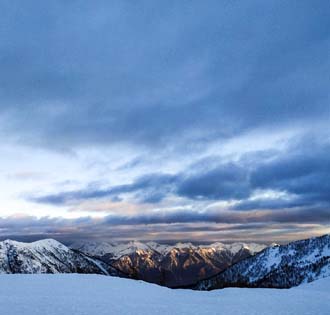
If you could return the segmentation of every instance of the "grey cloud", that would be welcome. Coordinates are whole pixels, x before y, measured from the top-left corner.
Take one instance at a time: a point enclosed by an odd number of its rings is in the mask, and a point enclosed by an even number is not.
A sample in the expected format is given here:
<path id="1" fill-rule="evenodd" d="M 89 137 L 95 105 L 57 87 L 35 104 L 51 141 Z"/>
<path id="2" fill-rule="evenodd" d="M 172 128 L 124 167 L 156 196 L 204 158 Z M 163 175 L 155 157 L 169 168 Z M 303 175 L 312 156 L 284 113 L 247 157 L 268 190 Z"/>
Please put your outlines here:
<path id="1" fill-rule="evenodd" d="M 196 1 L 160 4 L 147 1 L 137 5 L 131 2 L 113 2 L 101 1 L 96 4 L 72 2 L 54 2 L 36 1 L 32 4 L 5 0 L 1 5 L 2 18 L 0 23 L 1 53 L 0 96 L 3 134 L 27 144 L 57 148 L 73 148 L 82 146 L 123 142 L 133 145 L 144 145 L 156 150 L 169 145 L 187 147 L 188 139 L 205 144 L 210 140 L 229 137 L 261 126 L 309 123 L 329 118 L 329 79 L 329 22 L 328 5 L 323 1 L 294 1 L 289 3 L 249 1 L 240 4 L 211 1 L 207 5 Z"/>
<path id="2" fill-rule="evenodd" d="M 194 240 L 199 242 L 216 240 L 227 241 L 243 240 L 248 241 L 282 241 L 301 237 L 302 232 L 304 236 L 318 234 L 326 225 L 330 226 L 329 214 L 315 211 L 311 217 L 310 212 L 298 211 L 282 211 L 275 214 L 271 212 L 256 212 L 252 215 L 246 212 L 208 213 L 192 213 L 180 211 L 174 214 L 153 214 L 141 216 L 129 217 L 113 216 L 98 220 L 87 217 L 75 219 L 23 217 L 0 218 L 0 239 L 9 238 L 24 241 L 31 241 L 47 237 L 51 237 L 68 244 L 79 239 L 110 240 L 129 240 L 133 239 L 148 240 Z"/>
<path id="3" fill-rule="evenodd" d="M 138 178 L 137 180 L 130 184 L 114 186 L 107 189 L 103 189 L 90 187 L 80 190 L 51 194 L 43 196 L 36 196 L 28 197 L 29 200 L 39 203 L 45 203 L 57 205 L 97 198 L 115 198 L 125 193 L 134 193 L 136 201 L 152 203 L 158 203 L 170 194 L 175 194 L 193 199 L 204 199 L 208 200 L 217 199 L 223 200 L 234 199 L 239 199 L 248 197 L 251 192 L 249 184 L 247 172 L 241 167 L 232 163 L 228 163 L 211 169 L 202 169 L 189 174 L 189 170 L 185 173 L 180 173 L 175 175 L 165 174 L 149 174 Z"/>
<path id="4" fill-rule="evenodd" d="M 123 193 L 133 193 L 133 202 L 158 203 L 171 194 L 193 200 L 235 200 L 239 202 L 231 208 L 239 210 L 270 209 L 277 209 L 312 206 L 322 206 L 326 208 L 330 205 L 329 185 L 330 181 L 330 145 L 327 139 L 321 142 L 306 138 L 302 138 L 299 142 L 291 146 L 287 150 L 276 152 L 271 159 L 269 154 L 251 153 L 248 158 L 243 157 L 235 162 L 223 163 L 214 161 L 208 165 L 205 161 L 192 165 L 180 173 L 174 175 L 157 173 L 143 176 L 138 178 L 130 184 L 114 186 L 107 189 L 103 189 L 92 187 L 80 190 L 68 192 L 63 192 L 42 196 L 33 196 L 29 199 L 39 203 L 48 203 L 58 205 L 84 200 L 102 198 L 120 198 Z M 285 192 L 288 196 L 263 199 L 250 199 L 251 195 L 258 189 Z M 305 146 L 308 139 L 309 146 Z"/>
<path id="5" fill-rule="evenodd" d="M 274 198 L 254 199 L 250 200 L 248 199 L 240 202 L 231 207 L 231 209 L 238 210 L 246 210 L 244 211 L 259 209 L 273 209 L 271 210 L 283 209 L 294 208 L 308 206 L 312 205 L 312 203 L 302 199 L 302 200 L 298 198 L 288 199 L 284 199 L 280 197 L 278 198 Z"/>
<path id="6" fill-rule="evenodd" d="M 172 189 L 172 184 L 177 180 L 177 176 L 165 174 L 149 174 L 138 178 L 135 182 L 130 184 L 120 185 L 104 189 L 90 185 L 86 189 L 63 192 L 41 196 L 28 196 L 27 200 L 39 203 L 43 203 L 57 205 L 68 204 L 83 200 L 103 198 L 109 198 L 113 200 L 120 200 L 120 194 L 129 193 L 135 193 L 136 199 L 142 202 L 156 203 L 163 199 Z"/>
<path id="7" fill-rule="evenodd" d="M 183 176 L 183 179 L 178 183 L 177 192 L 178 195 L 194 199 L 217 199 L 221 200 L 238 199 L 243 199 L 248 197 L 251 193 L 251 189 L 249 182 L 248 174 L 245 169 L 238 165 L 230 163 L 228 164 L 221 165 L 216 168 L 209 170 L 205 170 L 197 174 Z"/>
<path id="8" fill-rule="evenodd" d="M 230 224 L 257 223 L 271 222 L 286 223 L 330 223 L 330 208 L 305 208 L 301 209 L 287 209 L 275 211 L 255 211 L 251 212 L 229 211 L 193 211 L 181 210 L 168 212 L 167 211 L 131 216 L 121 216 L 111 215 L 105 218 L 105 222 L 114 225 L 154 224 L 194 223 L 199 222 L 221 223 Z"/>
<path id="9" fill-rule="evenodd" d="M 300 142 L 299 146 L 292 149 L 275 159 L 265 163 L 260 163 L 251 174 L 251 183 L 255 188 L 272 189 L 283 191 L 296 195 L 299 203 L 324 203 L 329 205 L 330 201 L 330 149 L 330 144 L 328 139 L 320 143 L 316 143 L 311 139 L 307 138 Z"/>

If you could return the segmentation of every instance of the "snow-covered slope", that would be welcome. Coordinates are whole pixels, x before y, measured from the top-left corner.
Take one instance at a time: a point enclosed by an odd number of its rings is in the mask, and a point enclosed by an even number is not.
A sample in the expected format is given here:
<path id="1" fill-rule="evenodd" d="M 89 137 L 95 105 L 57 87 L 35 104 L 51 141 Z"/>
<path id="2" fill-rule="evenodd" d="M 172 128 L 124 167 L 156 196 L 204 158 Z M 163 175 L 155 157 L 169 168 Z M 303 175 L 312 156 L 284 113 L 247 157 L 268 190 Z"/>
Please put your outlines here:
<path id="1" fill-rule="evenodd" d="M 309 284 L 287 290 L 265 289 L 247 289 L 231 288 L 207 292 L 187 290 L 173 290 L 142 282 L 125 279 L 95 275 L 67 275 L 0 275 L 0 314 L 11 315 L 86 315 L 133 314 L 137 315 L 154 314 L 190 315 L 197 314 L 209 315 L 213 314 L 242 315 L 328 315 L 330 310 L 330 278 L 319 280 Z"/>
<path id="2" fill-rule="evenodd" d="M 30 243 L 25 243 L 8 240 L 0 242 L 0 273 L 82 273 L 111 274 L 116 274 L 116 271 L 111 269 L 111 268 L 102 262 L 70 249 L 64 245 L 52 239 L 46 239 Z"/>
<path id="3" fill-rule="evenodd" d="M 293 242 L 287 245 L 281 246 L 274 246 L 267 248 L 255 256 L 245 259 L 230 267 L 223 272 L 207 280 L 200 281 L 197 285 L 195 289 L 206 290 L 235 286 L 240 287 L 259 287 L 286 288 L 298 285 L 303 282 L 309 282 L 324 277 L 330 276 L 330 235 L 323 235 L 325 236 Z"/>
<path id="4" fill-rule="evenodd" d="M 127 243 L 100 243 L 90 242 L 74 244 L 70 246 L 87 254 L 95 256 L 133 278 L 155 283 L 171 287 L 175 287 L 189 285 L 195 283 L 199 280 L 216 274 L 231 265 L 258 252 L 265 248 L 265 245 L 255 244 L 236 243 L 232 244 L 224 244 L 219 242 L 208 245 L 195 245 L 191 243 L 177 243 L 173 245 L 161 244 L 154 242 L 141 243 L 143 242 L 132 241 Z"/>

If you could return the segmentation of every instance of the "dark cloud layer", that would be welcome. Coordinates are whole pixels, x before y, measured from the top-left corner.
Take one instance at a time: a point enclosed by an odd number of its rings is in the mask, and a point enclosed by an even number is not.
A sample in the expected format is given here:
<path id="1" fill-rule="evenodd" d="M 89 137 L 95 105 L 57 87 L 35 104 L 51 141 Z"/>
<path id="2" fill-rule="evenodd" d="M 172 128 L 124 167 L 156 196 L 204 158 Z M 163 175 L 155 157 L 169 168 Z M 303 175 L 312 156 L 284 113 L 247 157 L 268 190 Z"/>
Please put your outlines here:
<path id="1" fill-rule="evenodd" d="M 200 172 L 196 174 L 186 176 L 182 176 L 182 178 L 178 184 L 177 191 L 178 195 L 194 199 L 217 199 L 221 200 L 240 199 L 248 197 L 251 191 L 248 180 L 248 175 L 245 169 L 239 165 L 231 164 L 224 164 L 212 169 Z"/>
<path id="2" fill-rule="evenodd" d="M 329 120 L 329 28 L 329 4 L 325 1 L 296 1 L 284 2 L 272 1 L 218 2 L 180 1 L 161 3 L 146 1 L 138 4 L 130 1 L 99 1 L 95 3 L 81 3 L 74 1 L 34 1 L 33 4 L 19 1 L 2 1 L 0 5 L 0 53 L 0 97 L 3 132 L 26 144 L 42 145 L 51 148 L 69 148 L 82 146 L 123 142 L 133 145 L 143 145 L 155 149 L 165 145 L 185 147 L 190 140 L 205 143 L 211 140 L 228 137 L 262 126 L 282 126 L 296 124 L 314 124 L 321 120 Z"/>
<path id="3" fill-rule="evenodd" d="M 317 235 L 324 233 L 325 227 L 330 225 L 330 219 L 327 213 L 316 210 L 313 215 L 308 211 L 296 211 L 292 212 L 282 211 L 274 213 L 267 211 L 248 213 L 228 212 L 196 213 L 185 211 L 178 211 L 174 213 L 157 213 L 146 215 L 126 217 L 122 216 L 111 216 L 101 219 L 95 219 L 88 217 L 76 219 L 50 218 L 39 218 L 27 216 L 0 218 L 0 239 L 12 238 L 23 241 L 31 241 L 47 237 L 51 237 L 68 244 L 79 239 L 112 240 L 128 240 L 135 239 L 176 241 L 177 240 L 194 240 L 198 242 L 217 240 L 239 240 L 263 242 L 271 242 L 275 240 L 286 241 L 299 238 L 306 233 Z"/>
<path id="4" fill-rule="evenodd" d="M 184 210 L 171 212 L 158 212 L 150 214 L 144 214 L 132 216 L 108 216 L 105 220 L 105 222 L 111 225 L 124 225 L 147 224 L 163 224 L 186 223 L 206 222 L 215 223 L 238 224 L 262 223 L 266 224 L 270 222 L 283 223 L 330 223 L 329 209 L 309 209 L 281 210 L 275 212 L 270 210 L 264 211 L 255 211 L 251 213 L 243 212 L 219 211 L 211 211 L 197 212 Z"/>

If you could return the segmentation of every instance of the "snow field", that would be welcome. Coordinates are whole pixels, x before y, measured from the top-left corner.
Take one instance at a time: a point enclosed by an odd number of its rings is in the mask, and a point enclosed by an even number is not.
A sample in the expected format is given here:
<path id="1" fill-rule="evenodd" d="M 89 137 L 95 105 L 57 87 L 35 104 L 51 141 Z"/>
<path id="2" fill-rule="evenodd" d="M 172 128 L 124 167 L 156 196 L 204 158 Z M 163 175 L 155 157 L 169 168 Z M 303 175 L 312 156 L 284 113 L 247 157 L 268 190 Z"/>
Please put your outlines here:
<path id="1" fill-rule="evenodd" d="M 257 314 L 278 315 L 287 314 L 298 315 L 330 315 L 330 278 L 322 279 L 296 288 L 279 290 L 273 289 L 247 289 L 231 288 L 206 292 L 186 290 L 173 290 L 139 281 L 96 275 L 61 274 L 51 275 L 30 275 L 16 274 L 16 275 L 0 275 L 0 314 L 13 315 L 86 315 L 133 314 L 137 315 L 156 314 L 196 314 L 253 315 Z"/>

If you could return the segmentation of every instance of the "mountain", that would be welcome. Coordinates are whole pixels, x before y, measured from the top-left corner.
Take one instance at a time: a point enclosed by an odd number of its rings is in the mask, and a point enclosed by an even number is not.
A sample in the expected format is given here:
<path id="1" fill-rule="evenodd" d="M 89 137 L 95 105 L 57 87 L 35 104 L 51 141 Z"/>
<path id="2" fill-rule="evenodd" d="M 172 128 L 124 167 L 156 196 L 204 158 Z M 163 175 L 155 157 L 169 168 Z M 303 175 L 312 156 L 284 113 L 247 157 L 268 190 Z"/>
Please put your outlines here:
<path id="1" fill-rule="evenodd" d="M 195 246 L 190 243 L 179 243 L 175 245 L 166 245 L 153 242 L 144 243 L 134 241 L 127 243 L 90 242 L 75 244 L 70 248 L 52 239 L 46 239 L 30 243 L 25 243 L 8 240 L 0 242 L 0 273 L 86 273 L 103 274 L 138 279 L 173 287 L 195 283 L 206 276 L 212 275 L 225 268 L 234 262 L 253 254 L 255 250 L 263 248 L 262 246 L 253 244 L 249 247 L 245 244 L 227 245 L 219 243 L 203 246 Z"/>
<path id="2" fill-rule="evenodd" d="M 100 261 L 94 258 L 92 258 L 80 252 L 75 251 L 52 239 L 46 239 L 30 243 L 25 243 L 8 240 L 0 242 L 0 273 L 23 273 L 27 274 L 34 273 L 87 273 L 113 275 L 117 275 L 118 273 L 115 269 Z"/>
<path id="3" fill-rule="evenodd" d="M 288 288 L 299 285 L 304 282 L 310 282 L 317 279 L 330 276 L 330 235 L 324 235 L 324 236 L 293 242 L 287 245 L 279 246 L 273 246 L 265 249 L 255 256 L 245 259 L 228 268 L 224 271 L 206 280 L 201 281 L 193 288 L 200 290 L 209 290 L 228 287 L 247 287 L 270 288 Z"/>
<path id="4" fill-rule="evenodd" d="M 200 280 L 216 274 L 233 264 L 258 252 L 265 248 L 265 245 L 255 244 L 236 243 L 228 245 L 219 242 L 208 245 L 201 245 L 197 246 L 190 243 L 178 243 L 173 245 L 161 244 L 154 242 L 141 243 L 143 242 L 132 241 L 127 243 L 107 243 L 83 242 L 72 244 L 71 247 L 84 253 L 93 256 L 114 267 L 131 278 L 142 280 L 170 287 L 176 287 L 190 285 Z"/>
<path id="5" fill-rule="evenodd" d="M 191 243 L 179 243 L 172 245 L 160 244 L 153 242 L 104 243 L 90 242 L 73 244 L 70 248 L 52 239 L 47 239 L 29 243 L 23 243 L 10 240 L 0 242 L 0 273 L 88 273 L 110 275 L 142 280 L 170 287 L 187 287 L 199 290 L 208 290 L 229 287 L 278 288 L 287 288 L 317 279 L 330 276 L 330 234 L 325 236 L 293 242 L 287 245 L 274 245 L 265 249 L 265 245 L 236 243 L 230 245 L 217 242 L 209 245 L 195 245 Z"/>

